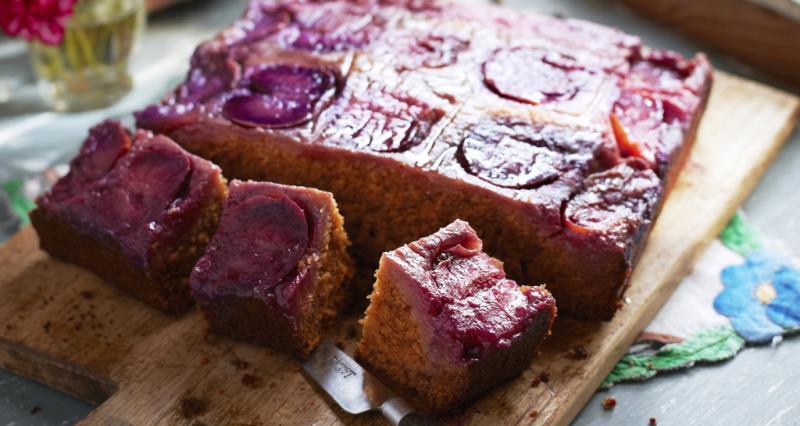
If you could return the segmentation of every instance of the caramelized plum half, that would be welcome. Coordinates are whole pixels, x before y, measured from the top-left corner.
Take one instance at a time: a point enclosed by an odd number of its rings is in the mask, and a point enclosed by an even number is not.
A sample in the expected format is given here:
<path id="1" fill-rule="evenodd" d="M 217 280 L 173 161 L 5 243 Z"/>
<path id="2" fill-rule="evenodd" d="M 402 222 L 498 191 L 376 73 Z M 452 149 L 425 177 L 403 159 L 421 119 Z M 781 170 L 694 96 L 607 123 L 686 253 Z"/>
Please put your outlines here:
<path id="1" fill-rule="evenodd" d="M 282 31 L 279 36 L 285 46 L 320 52 L 343 51 L 368 45 L 382 27 L 382 19 L 375 15 L 369 4 L 359 4 L 348 2 L 331 2 L 313 5 L 296 5 L 293 9 L 293 23 Z"/>
<path id="2" fill-rule="evenodd" d="M 56 183 L 52 191 L 41 199 L 41 205 L 93 232 L 119 242 L 123 251 L 137 261 L 147 264 L 149 251 L 162 233 L 173 231 L 162 227 L 169 216 L 180 214 L 182 198 L 192 196 L 184 193 L 192 176 L 193 167 L 190 157 L 175 143 L 163 136 L 153 136 L 144 132 L 138 133 L 132 148 L 130 137 L 118 122 L 107 122 L 93 128 L 78 157 L 72 163 L 73 168 L 68 176 Z"/>
<path id="3" fill-rule="evenodd" d="M 575 58 L 565 54 L 536 48 L 521 48 L 497 49 L 483 65 L 484 82 L 488 88 L 500 96 L 511 100 L 534 105 L 557 100 L 567 100 L 573 98 L 591 79 L 595 78 L 594 73 L 581 67 Z"/>
<path id="4" fill-rule="evenodd" d="M 392 56 L 396 68 L 400 71 L 413 70 L 421 68 L 440 68 L 452 65 L 457 62 L 459 54 L 469 49 L 470 42 L 457 36 L 438 34 L 419 34 L 415 33 L 399 39 L 398 41 L 389 41 L 391 48 L 386 54 Z M 402 53 L 397 55 L 399 49 Z"/>
<path id="5" fill-rule="evenodd" d="M 336 83 L 335 77 L 327 71 L 294 65 L 268 65 L 249 76 L 249 88 L 252 93 L 233 96 L 225 102 L 222 112 L 225 117 L 243 126 L 277 128 L 296 126 L 306 122 L 312 118 L 316 105 L 325 97 L 335 91 Z"/>
<path id="6" fill-rule="evenodd" d="M 599 133 L 588 131 L 563 130 L 556 126 L 539 125 L 523 122 L 508 122 L 504 120 L 494 120 L 480 123 L 471 127 L 459 146 L 457 156 L 463 168 L 469 173 L 495 185 L 506 188 L 525 189 L 535 188 L 554 181 L 567 169 L 590 170 L 596 168 L 596 163 L 603 162 L 605 157 L 613 157 L 612 153 L 606 153 L 607 147 Z"/>
<path id="7" fill-rule="evenodd" d="M 180 103 L 198 103 L 203 102 L 218 94 L 232 89 L 241 76 L 241 66 L 230 56 L 226 47 L 211 43 L 204 43 L 199 46 L 191 58 L 191 67 L 186 80 L 176 91 L 176 101 Z"/>
<path id="8" fill-rule="evenodd" d="M 162 137 L 138 142 L 131 151 L 130 155 L 124 156 L 110 172 L 92 188 L 84 206 L 91 212 L 88 216 L 93 217 L 99 225 L 117 235 L 121 235 L 131 231 L 145 231 L 145 224 L 157 220 L 175 198 L 185 181 L 191 170 L 189 159 L 178 146 Z M 136 239 L 143 243 L 145 239 Z"/>
<path id="9" fill-rule="evenodd" d="M 78 154 L 72 161 L 70 165 L 70 172 L 85 181 L 96 180 L 106 175 L 119 158 L 123 156 L 131 147 L 132 142 L 130 134 L 118 121 L 104 121 L 91 129 Z"/>
<path id="10" fill-rule="evenodd" d="M 145 128 L 160 133 L 167 133 L 182 126 L 191 124 L 199 118 L 197 109 L 194 103 L 176 103 L 174 104 L 154 104 L 134 113 L 136 120 L 137 127 Z"/>
<path id="11" fill-rule="evenodd" d="M 293 201 L 284 195 L 274 197 L 258 195 L 244 199 L 237 204 L 227 205 L 223 213 L 218 231 L 206 253 L 197 264 L 193 273 L 193 280 L 202 284 L 203 291 L 208 292 L 213 288 L 220 291 L 237 291 L 245 288 L 254 290 L 256 294 L 269 295 L 296 267 L 307 248 L 309 241 L 309 230 L 304 211 Z M 226 244 L 218 244 L 219 240 Z"/>
<path id="12" fill-rule="evenodd" d="M 68 174 L 53 186 L 51 198 L 57 202 L 63 201 L 83 191 L 86 185 L 103 177 L 113 168 L 119 158 L 123 156 L 131 149 L 132 141 L 131 136 L 125 128 L 117 121 L 107 120 L 90 129 L 89 134 L 76 157 L 70 163 L 70 169 Z"/>
<path id="13" fill-rule="evenodd" d="M 621 155 L 625 157 L 637 157 L 643 160 L 651 167 L 655 166 L 656 144 L 660 138 L 660 128 L 664 120 L 664 108 L 660 99 L 643 92 L 628 90 L 624 90 L 614 106 L 610 118 L 613 132 L 620 150 Z"/>
<path id="14" fill-rule="evenodd" d="M 386 254 L 381 264 L 391 269 L 395 282 L 407 286 L 408 293 L 417 295 L 414 299 L 415 309 L 419 309 L 428 316 L 424 320 L 433 332 L 438 345 L 451 345 L 452 353 L 464 362 L 480 357 L 487 350 L 509 347 L 516 338 L 530 326 L 532 321 L 542 313 L 553 309 L 554 300 L 538 288 L 521 288 L 513 281 L 507 278 L 501 262 L 482 251 L 482 241 L 465 221 L 457 220 L 437 232 Z"/>
<path id="15" fill-rule="evenodd" d="M 569 201 L 564 212 L 564 224 L 567 229 L 582 235 L 601 233 L 616 236 L 629 236 L 638 231 L 645 229 L 640 226 L 643 221 L 650 219 L 661 189 L 661 183 L 656 174 L 639 160 L 631 160 L 599 173 L 593 174 L 585 180 L 585 190 Z"/>
<path id="16" fill-rule="evenodd" d="M 677 53 L 668 51 L 648 49 L 637 56 L 632 63 L 629 79 L 629 84 L 637 88 L 656 89 L 663 92 L 676 92 L 686 88 L 696 90 L 688 80 L 694 71 L 694 64 Z"/>
<path id="17" fill-rule="evenodd" d="M 374 88 L 367 93 L 354 94 L 329 111 L 321 125 L 323 141 L 330 144 L 358 148 L 365 147 L 377 152 L 401 152 L 406 151 L 420 144 L 429 134 L 431 130 L 444 115 L 442 110 L 431 107 L 424 102 L 410 96 Z"/>
<path id="18" fill-rule="evenodd" d="M 226 42 L 230 45 L 253 42 L 262 39 L 275 33 L 287 27 L 292 21 L 293 17 L 291 11 L 284 6 L 266 5 L 260 2 L 250 2 L 247 10 L 242 20 L 235 22 L 233 27 L 224 32 Z"/>

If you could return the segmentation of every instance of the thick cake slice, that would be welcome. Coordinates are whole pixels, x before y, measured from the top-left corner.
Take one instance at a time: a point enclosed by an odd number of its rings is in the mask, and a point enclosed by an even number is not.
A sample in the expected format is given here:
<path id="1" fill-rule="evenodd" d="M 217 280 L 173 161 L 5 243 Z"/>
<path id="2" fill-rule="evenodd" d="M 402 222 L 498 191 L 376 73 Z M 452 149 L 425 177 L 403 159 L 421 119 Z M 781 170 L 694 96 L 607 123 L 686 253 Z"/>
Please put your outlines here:
<path id="1" fill-rule="evenodd" d="M 134 139 L 120 123 L 108 120 L 91 129 L 77 156 L 71 161 L 69 173 L 57 182 L 52 189 L 37 200 L 37 208 L 31 212 L 31 221 L 39 236 L 41 248 L 53 256 L 82 266 L 96 273 L 109 282 L 149 303 L 162 311 L 175 314 L 183 312 L 194 303 L 189 293 L 188 279 L 193 266 L 202 253 L 216 226 L 227 189 L 218 166 L 188 153 L 168 138 L 139 131 Z"/>
<path id="2" fill-rule="evenodd" d="M 458 220 L 433 234 L 383 255 L 376 275 L 377 279 L 363 323 L 363 333 L 356 350 L 357 358 L 368 365 L 380 375 L 398 384 L 415 396 L 429 411 L 444 412 L 456 409 L 487 390 L 516 375 L 529 365 L 537 348 L 549 331 L 556 314 L 555 302 L 548 291 L 540 287 L 521 287 L 506 277 L 502 263 L 482 252 L 482 242 L 466 222 Z"/>
<path id="3" fill-rule="evenodd" d="M 346 250 L 349 242 L 333 196 L 329 193 L 309 188 L 287 186 L 264 182 L 250 182 L 232 181 L 219 226 L 205 254 L 197 263 L 191 276 L 192 293 L 208 321 L 211 332 L 280 349 L 304 357 L 318 344 L 322 327 L 337 314 L 347 300 L 348 290 L 346 286 L 353 274 L 352 261 Z"/>
<path id="4" fill-rule="evenodd" d="M 711 86 L 711 66 L 702 54 L 691 58 L 644 46 L 637 37 L 583 21 L 520 13 L 501 8 L 434 1 L 380 0 L 252 0 L 243 18 L 196 49 L 186 81 L 160 103 L 136 114 L 139 126 L 168 134 L 187 149 L 220 164 L 227 176 L 315 187 L 334 193 L 348 224 L 356 259 L 372 268 L 383 253 L 462 217 L 478 230 L 490 252 L 503 259 L 510 277 L 527 282 L 547 282 L 565 315 L 587 319 L 610 319 L 619 307 L 633 269 L 660 208 L 690 150 Z"/>

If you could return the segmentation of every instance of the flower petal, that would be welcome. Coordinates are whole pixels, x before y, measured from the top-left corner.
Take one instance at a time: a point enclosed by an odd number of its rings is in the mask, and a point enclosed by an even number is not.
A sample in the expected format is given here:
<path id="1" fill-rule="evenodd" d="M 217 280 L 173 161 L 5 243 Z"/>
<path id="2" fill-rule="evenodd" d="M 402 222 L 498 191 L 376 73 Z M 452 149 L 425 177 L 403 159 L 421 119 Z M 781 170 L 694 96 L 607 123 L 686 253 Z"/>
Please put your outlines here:
<path id="1" fill-rule="evenodd" d="M 787 329 L 795 329 L 800 328 L 800 270 L 785 267 L 777 271 L 772 278 L 772 282 L 777 294 L 776 298 L 766 307 L 767 314 L 772 321 Z"/>
<path id="2" fill-rule="evenodd" d="M 731 323 L 735 330 L 740 335 L 749 343 L 754 343 L 758 344 L 770 342 L 775 337 L 783 334 L 784 329 L 771 321 L 768 317 L 764 308 L 750 309 L 738 315 L 731 317 Z"/>

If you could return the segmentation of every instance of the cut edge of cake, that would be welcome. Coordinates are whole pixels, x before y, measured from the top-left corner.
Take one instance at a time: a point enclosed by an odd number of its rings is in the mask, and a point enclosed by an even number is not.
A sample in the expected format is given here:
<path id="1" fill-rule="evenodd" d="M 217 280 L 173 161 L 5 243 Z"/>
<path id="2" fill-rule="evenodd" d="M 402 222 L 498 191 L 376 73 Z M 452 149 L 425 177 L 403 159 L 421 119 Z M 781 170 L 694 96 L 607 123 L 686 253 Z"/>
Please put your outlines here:
<path id="1" fill-rule="evenodd" d="M 227 187 L 218 167 L 207 161 L 185 151 L 168 138 L 141 131 L 133 137 L 119 122 L 108 120 L 91 129 L 80 153 L 72 160 L 70 172 L 51 189 L 36 200 L 37 206 L 30 214 L 31 222 L 38 235 L 40 247 L 53 257 L 82 267 L 93 272 L 109 283 L 167 314 L 181 315 L 195 303 L 189 293 L 189 275 L 196 261 L 202 254 L 217 225 L 223 200 L 227 193 Z M 54 192 L 70 185 L 68 179 L 81 179 L 80 173 L 97 173 L 96 180 L 102 179 L 127 155 L 138 145 L 155 138 L 184 152 L 191 165 L 202 165 L 204 176 L 196 182 L 192 181 L 191 172 L 168 208 L 161 212 L 159 220 L 170 221 L 179 231 L 162 233 L 163 238 L 155 238 L 145 249 L 144 259 L 134 258 L 128 253 L 123 240 L 100 232 L 85 224 L 93 218 L 72 217 L 59 209 Z M 107 163 L 98 168 L 91 158 L 93 145 L 109 143 L 108 138 L 122 138 L 121 155 L 103 160 Z M 185 202 L 192 203 L 191 210 L 183 213 L 174 207 L 190 192 L 200 198 Z M 76 182 L 78 187 L 89 184 L 83 182 Z M 163 224 L 153 220 L 152 227 Z M 152 224 L 139 224 L 148 227 Z"/>
<path id="2" fill-rule="evenodd" d="M 343 226 L 344 220 L 339 213 L 332 194 L 311 188 L 283 185 L 266 182 L 244 182 L 235 180 L 230 183 L 230 197 L 236 197 L 257 186 L 276 194 L 283 194 L 300 206 L 308 217 L 309 227 L 314 229 L 313 248 L 310 243 L 290 274 L 308 271 L 311 275 L 301 277 L 302 282 L 301 295 L 289 306 L 278 308 L 275 304 L 276 297 L 265 295 L 259 296 L 250 289 L 235 291 L 217 290 L 208 290 L 209 281 L 202 274 L 218 262 L 207 254 L 199 261 L 192 275 L 192 292 L 209 326 L 209 332 L 216 334 L 271 347 L 306 358 L 320 341 L 323 331 L 350 301 L 349 285 L 354 273 L 353 262 L 347 251 L 350 243 Z M 228 244 L 219 231 L 212 239 L 209 252 L 218 244 Z M 231 205 L 226 202 L 219 230 L 224 230 L 226 226 L 226 210 Z M 318 228 L 310 222 L 322 223 L 322 227 Z M 285 276 L 277 286 L 285 283 Z"/>
<path id="3" fill-rule="evenodd" d="M 510 338 L 506 345 L 482 350 L 474 359 L 465 360 L 456 356 L 443 343 L 443 329 L 433 329 L 425 323 L 422 303 L 410 300 L 418 296 L 415 282 L 409 282 L 394 270 L 398 267 L 389 259 L 401 249 L 384 254 L 376 274 L 376 281 L 369 299 L 370 303 L 361 321 L 363 332 L 356 349 L 356 358 L 380 377 L 399 387 L 423 410 L 441 413 L 454 413 L 482 394 L 515 376 L 528 367 L 538 348 L 550 331 L 556 315 L 555 301 L 544 287 L 520 286 L 519 291 L 534 307 L 534 313 L 522 331 Z M 439 231 L 441 232 L 466 225 L 466 232 L 474 232 L 464 221 L 457 221 Z M 492 262 L 502 265 L 497 259 L 490 258 Z M 437 234 L 422 239 L 436 239 Z M 481 241 L 477 238 L 477 251 Z"/>

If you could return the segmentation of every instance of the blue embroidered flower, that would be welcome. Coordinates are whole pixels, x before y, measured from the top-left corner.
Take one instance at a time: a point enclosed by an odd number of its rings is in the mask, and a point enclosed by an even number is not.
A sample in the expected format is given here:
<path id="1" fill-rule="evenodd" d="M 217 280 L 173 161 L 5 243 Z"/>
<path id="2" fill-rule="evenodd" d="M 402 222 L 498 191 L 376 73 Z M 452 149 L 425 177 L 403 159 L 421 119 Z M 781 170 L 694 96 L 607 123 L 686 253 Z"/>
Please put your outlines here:
<path id="1" fill-rule="evenodd" d="M 726 267 L 721 273 L 721 280 L 726 288 L 715 298 L 714 307 L 719 313 L 729 317 L 735 330 L 750 343 L 766 343 L 790 329 L 800 328 L 800 270 L 792 267 L 789 259 L 767 252 L 756 252 L 748 256 L 744 264 Z"/>
<path id="2" fill-rule="evenodd" d="M 773 301 L 767 305 L 767 314 L 771 320 L 786 329 L 796 329 L 800 328 L 800 270 L 791 268 L 781 268 L 773 275 L 772 282 L 776 295 Z"/>

